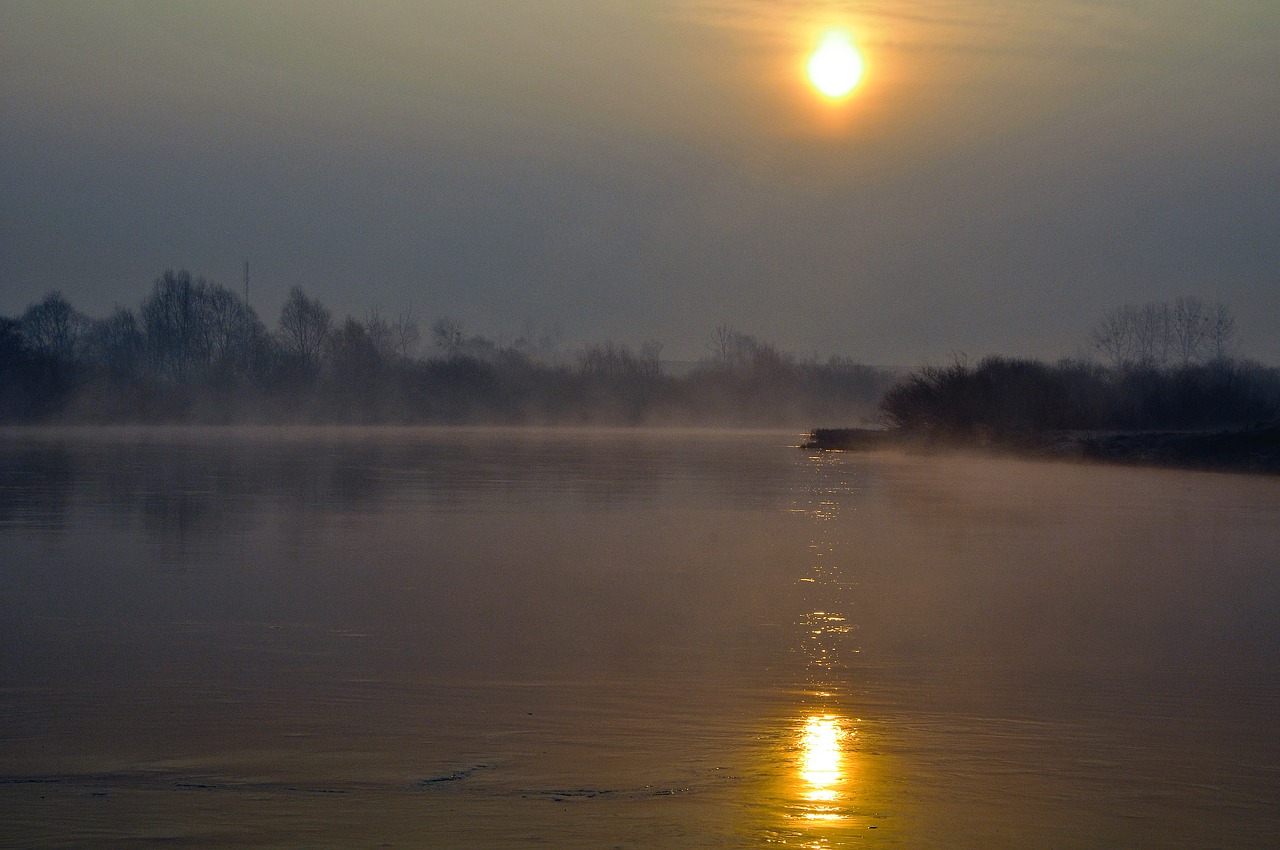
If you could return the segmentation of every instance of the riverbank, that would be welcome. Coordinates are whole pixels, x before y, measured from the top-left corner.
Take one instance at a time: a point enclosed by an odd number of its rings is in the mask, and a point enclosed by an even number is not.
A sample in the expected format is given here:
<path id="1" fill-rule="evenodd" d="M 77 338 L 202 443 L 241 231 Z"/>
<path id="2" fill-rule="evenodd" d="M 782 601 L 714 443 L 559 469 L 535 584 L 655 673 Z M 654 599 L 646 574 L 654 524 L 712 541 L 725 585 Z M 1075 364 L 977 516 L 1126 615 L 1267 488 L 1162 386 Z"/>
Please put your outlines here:
<path id="1" fill-rule="evenodd" d="M 1192 432 L 1156 431 L 1128 432 L 1076 431 L 1022 431 L 1008 434 L 952 435 L 923 434 L 903 431 L 867 429 L 813 429 L 802 449 L 845 451 L 864 451 L 895 449 L 923 452 L 957 449 L 982 451 L 1052 459 L 1068 459 L 1137 465 L 1274 474 L 1280 474 L 1280 422 L 1250 428 Z"/>

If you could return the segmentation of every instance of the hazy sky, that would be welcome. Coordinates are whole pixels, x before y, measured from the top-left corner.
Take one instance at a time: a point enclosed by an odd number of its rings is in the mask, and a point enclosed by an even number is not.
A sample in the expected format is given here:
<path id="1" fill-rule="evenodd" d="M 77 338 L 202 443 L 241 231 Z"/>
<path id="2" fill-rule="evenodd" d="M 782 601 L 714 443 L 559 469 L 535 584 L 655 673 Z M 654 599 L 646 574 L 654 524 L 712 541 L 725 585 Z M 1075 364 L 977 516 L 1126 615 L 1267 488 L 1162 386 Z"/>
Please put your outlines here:
<path id="1" fill-rule="evenodd" d="M 1239 318 L 1243 354 L 1280 363 L 1280 5 L 1274 0 L 1066 0 L 801 2 L 797 0 L 429 0 L 425 2 L 262 2 L 166 0 L 90 3 L 0 0 L 0 313 L 13 315 L 54 287 L 91 315 L 137 304 L 163 269 L 182 266 L 238 288 L 243 260 L 251 261 L 253 304 L 273 324 L 288 287 L 299 284 L 340 313 L 411 308 L 427 322 L 445 314 L 498 338 L 558 326 L 571 341 L 659 339 L 673 358 L 702 356 L 714 326 L 727 323 L 801 353 L 843 353 L 871 362 L 906 365 L 954 352 L 1071 355 L 1101 314 L 1117 304 L 1193 294 L 1231 304 Z M 804 58 L 829 27 L 847 27 L 867 64 L 862 86 L 841 103 L 825 101 L 804 80 Z"/>

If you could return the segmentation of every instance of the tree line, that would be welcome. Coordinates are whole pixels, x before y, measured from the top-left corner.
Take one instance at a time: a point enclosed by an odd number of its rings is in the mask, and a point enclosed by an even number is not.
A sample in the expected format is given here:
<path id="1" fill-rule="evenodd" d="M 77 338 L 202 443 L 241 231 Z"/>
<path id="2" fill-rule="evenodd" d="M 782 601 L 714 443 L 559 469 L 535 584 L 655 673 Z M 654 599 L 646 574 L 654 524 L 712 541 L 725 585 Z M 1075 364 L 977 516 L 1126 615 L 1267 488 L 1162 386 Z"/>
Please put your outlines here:
<path id="1" fill-rule="evenodd" d="M 637 349 L 612 341 L 594 342 L 564 356 L 556 333 L 504 343 L 466 331 L 461 323 L 444 317 L 434 322 L 425 340 L 413 313 L 338 318 L 320 301 L 296 287 L 289 292 L 273 328 L 236 292 L 189 272 L 169 270 L 157 278 L 137 309 L 117 308 L 107 317 L 88 318 L 55 291 L 13 317 L 0 316 L 0 423 L 196 422 L 200 423 L 649 424 L 784 426 L 857 421 L 871 414 L 893 374 L 842 357 L 801 359 L 753 336 L 725 326 L 715 329 L 706 358 L 680 374 L 671 374 L 658 341 L 645 341 Z"/>
<path id="2" fill-rule="evenodd" d="M 748 333 L 723 325 L 712 331 L 703 360 L 674 375 L 656 339 L 633 347 L 612 341 L 591 342 L 565 356 L 556 333 L 504 343 L 468 331 L 456 320 L 441 317 L 424 336 L 412 312 L 337 319 L 325 305 L 296 287 L 289 291 L 274 327 L 268 327 L 238 293 L 189 272 L 169 270 L 157 278 L 137 309 L 117 308 L 106 318 L 88 318 L 55 291 L 13 317 L 0 316 L 0 423 L 252 422 L 285 423 L 561 424 L 799 426 L 847 425 L 876 418 L 899 431 L 967 438 L 1024 431 L 1189 429 L 1244 425 L 1280 419 L 1280 370 L 1235 357 L 1235 318 L 1225 305 L 1188 298 L 1114 308 L 1088 333 L 1093 353 L 1052 363 L 999 356 L 923 366 L 903 376 L 840 357 L 802 359 Z"/>
<path id="3" fill-rule="evenodd" d="M 1173 301 L 1121 306 L 1109 312 L 1090 332 L 1090 340 L 1101 361 L 1083 356 L 1052 363 L 991 355 L 972 365 L 962 356 L 947 364 L 929 364 L 906 375 L 886 392 L 879 407 L 890 428 L 919 435 L 966 441 L 1011 437 L 1025 432 L 1239 428 L 1280 420 L 1280 369 L 1235 358 L 1235 320 L 1227 306 L 1187 296 Z"/>

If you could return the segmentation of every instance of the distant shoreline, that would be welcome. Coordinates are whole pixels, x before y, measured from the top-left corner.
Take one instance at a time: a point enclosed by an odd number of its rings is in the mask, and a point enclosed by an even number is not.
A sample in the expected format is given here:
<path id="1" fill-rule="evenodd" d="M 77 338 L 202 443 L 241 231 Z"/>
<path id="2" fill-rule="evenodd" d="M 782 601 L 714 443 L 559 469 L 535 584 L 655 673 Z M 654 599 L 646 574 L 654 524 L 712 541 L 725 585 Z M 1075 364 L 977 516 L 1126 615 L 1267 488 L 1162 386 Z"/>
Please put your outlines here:
<path id="1" fill-rule="evenodd" d="M 891 430 L 863 429 L 813 429 L 801 449 L 829 451 L 868 451 L 892 449 L 926 452 L 953 450 L 974 450 L 1032 458 L 1090 461 L 1139 466 L 1167 467 L 1196 470 L 1280 474 L 1280 422 L 1247 428 L 1189 432 L 1167 431 L 1023 431 L 1004 434 L 943 435 Z"/>

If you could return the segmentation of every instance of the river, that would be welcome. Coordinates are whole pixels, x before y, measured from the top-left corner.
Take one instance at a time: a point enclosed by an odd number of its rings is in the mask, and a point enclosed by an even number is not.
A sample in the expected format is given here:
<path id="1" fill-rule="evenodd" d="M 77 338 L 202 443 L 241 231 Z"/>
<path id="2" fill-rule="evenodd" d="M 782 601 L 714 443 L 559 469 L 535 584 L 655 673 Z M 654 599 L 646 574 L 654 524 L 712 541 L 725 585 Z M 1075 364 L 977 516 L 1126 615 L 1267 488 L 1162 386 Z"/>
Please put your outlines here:
<path id="1" fill-rule="evenodd" d="M 1276 847 L 1280 839 L 1280 478 L 981 458 L 801 452 L 793 433 L 441 429 L 261 429 L 8 430 L 0 441 L 0 841 L 13 847 L 795 847 L 977 848 Z"/>

